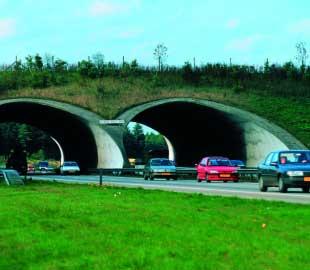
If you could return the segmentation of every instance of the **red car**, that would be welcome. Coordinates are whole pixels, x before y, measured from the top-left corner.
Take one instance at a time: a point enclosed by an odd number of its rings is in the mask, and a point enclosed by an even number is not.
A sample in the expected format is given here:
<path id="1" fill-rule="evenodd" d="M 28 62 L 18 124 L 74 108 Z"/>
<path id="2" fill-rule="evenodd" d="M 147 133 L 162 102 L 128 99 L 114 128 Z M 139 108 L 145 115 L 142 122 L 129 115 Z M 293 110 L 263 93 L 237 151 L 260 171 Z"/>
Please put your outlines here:
<path id="1" fill-rule="evenodd" d="M 198 182 L 205 181 L 209 182 L 214 181 L 223 181 L 225 182 L 230 181 L 237 182 L 239 181 L 239 177 L 237 172 L 237 168 L 232 164 L 228 158 L 222 157 L 213 156 L 209 157 L 204 157 L 196 167 L 197 171 L 197 180 Z"/>

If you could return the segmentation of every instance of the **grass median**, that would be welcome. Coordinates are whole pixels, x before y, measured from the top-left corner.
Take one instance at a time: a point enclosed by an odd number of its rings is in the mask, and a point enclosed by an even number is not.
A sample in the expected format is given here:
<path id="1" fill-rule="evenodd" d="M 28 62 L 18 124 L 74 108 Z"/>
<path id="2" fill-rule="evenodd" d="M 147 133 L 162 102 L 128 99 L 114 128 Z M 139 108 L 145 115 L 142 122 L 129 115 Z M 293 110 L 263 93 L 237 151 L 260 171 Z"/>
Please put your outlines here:
<path id="1" fill-rule="evenodd" d="M 166 269 L 308 269 L 310 249 L 310 206 L 276 202 L 207 196 L 196 194 L 183 194 L 170 192 L 120 188 L 53 183 L 33 183 L 23 187 L 0 187 L 0 269 Z"/>

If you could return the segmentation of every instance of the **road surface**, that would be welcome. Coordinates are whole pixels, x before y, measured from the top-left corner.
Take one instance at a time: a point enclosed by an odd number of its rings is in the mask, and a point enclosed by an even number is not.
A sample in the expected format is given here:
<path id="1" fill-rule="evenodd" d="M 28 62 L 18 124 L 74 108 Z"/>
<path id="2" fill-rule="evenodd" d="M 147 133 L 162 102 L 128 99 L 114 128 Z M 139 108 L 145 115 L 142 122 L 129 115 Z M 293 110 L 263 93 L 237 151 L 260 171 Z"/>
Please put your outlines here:
<path id="1" fill-rule="evenodd" d="M 310 194 L 302 193 L 300 189 L 289 189 L 287 193 L 279 193 L 277 188 L 269 188 L 267 192 L 258 192 L 258 183 L 251 183 L 245 182 L 234 183 L 230 182 L 226 183 L 220 182 L 215 182 L 207 183 L 205 182 L 199 183 L 195 180 L 184 180 L 170 181 L 157 179 L 153 181 L 146 181 L 141 178 L 135 177 L 111 176 L 103 176 L 103 183 L 110 185 L 136 188 L 141 187 L 145 189 L 157 189 L 177 192 L 194 193 L 201 193 L 207 195 L 229 196 L 245 198 L 259 199 L 290 202 L 295 203 L 310 204 Z M 33 180 L 38 180 L 57 181 L 61 182 L 86 184 L 87 183 L 99 183 L 99 175 L 73 176 L 44 175 L 31 176 Z"/>

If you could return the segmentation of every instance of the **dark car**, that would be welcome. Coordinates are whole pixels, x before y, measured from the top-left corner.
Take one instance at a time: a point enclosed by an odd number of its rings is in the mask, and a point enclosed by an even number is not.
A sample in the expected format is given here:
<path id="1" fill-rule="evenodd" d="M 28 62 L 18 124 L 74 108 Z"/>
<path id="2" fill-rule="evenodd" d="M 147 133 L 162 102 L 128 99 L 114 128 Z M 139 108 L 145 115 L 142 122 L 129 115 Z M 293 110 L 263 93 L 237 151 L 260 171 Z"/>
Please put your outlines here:
<path id="1" fill-rule="evenodd" d="M 173 162 L 170 160 L 166 158 L 154 158 L 149 160 L 145 166 L 143 175 L 145 180 L 149 180 L 148 179 L 152 180 L 156 177 L 157 178 L 166 178 L 167 180 L 172 179 L 176 180 L 177 179 L 176 168 Z"/>
<path id="2" fill-rule="evenodd" d="M 272 152 L 268 154 L 264 161 L 258 166 L 259 172 L 259 189 L 263 192 L 267 191 L 268 187 L 279 187 L 279 192 L 286 192 L 288 188 L 293 187 L 298 187 L 302 188 L 303 192 L 308 193 L 310 188 L 310 150 L 286 150 L 284 151 L 278 151 Z"/>
<path id="3" fill-rule="evenodd" d="M 51 166 L 49 165 L 48 161 L 41 161 L 39 162 L 38 162 L 36 170 L 42 173 L 53 173 L 55 169 Z"/>
<path id="4" fill-rule="evenodd" d="M 239 160 L 230 160 L 231 164 L 236 167 L 243 168 L 245 167 L 245 165 L 243 161 Z"/>

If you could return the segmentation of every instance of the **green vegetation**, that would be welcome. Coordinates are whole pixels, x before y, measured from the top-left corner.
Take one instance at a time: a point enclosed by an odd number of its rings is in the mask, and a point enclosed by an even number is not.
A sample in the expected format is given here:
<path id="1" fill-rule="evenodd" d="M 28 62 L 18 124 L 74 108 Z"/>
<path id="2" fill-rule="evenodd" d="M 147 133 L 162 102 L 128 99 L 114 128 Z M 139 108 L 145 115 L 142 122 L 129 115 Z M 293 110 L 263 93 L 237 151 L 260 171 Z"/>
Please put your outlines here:
<path id="1" fill-rule="evenodd" d="M 138 123 L 136 123 L 131 131 L 127 126 L 127 128 L 124 137 L 124 144 L 127 154 L 129 158 L 134 158 L 144 163 L 156 153 L 157 157 L 160 156 L 166 157 L 168 151 L 166 143 L 162 135 L 160 134 L 148 133 L 144 134 L 142 126 Z"/>
<path id="2" fill-rule="evenodd" d="M 310 246 L 310 210 L 308 206 L 255 200 L 249 200 L 157 191 L 78 185 L 54 184 L 40 184 L 34 183 L 23 187 L 10 187 L 0 186 L 0 236 L 0 269 L 134 269 L 277 269 L 281 270 L 292 269 L 308 269 Z"/>
<path id="3" fill-rule="evenodd" d="M 26 152 L 27 158 L 29 163 L 36 163 L 40 160 L 52 159 L 56 160 L 59 159 L 59 151 L 57 147 L 48 134 L 34 127 L 23 124 L 9 122 L 5 123 L 0 123 L 0 167 L 5 165 L 6 162 L 12 151 L 17 149 L 15 148 L 20 148 Z"/>

